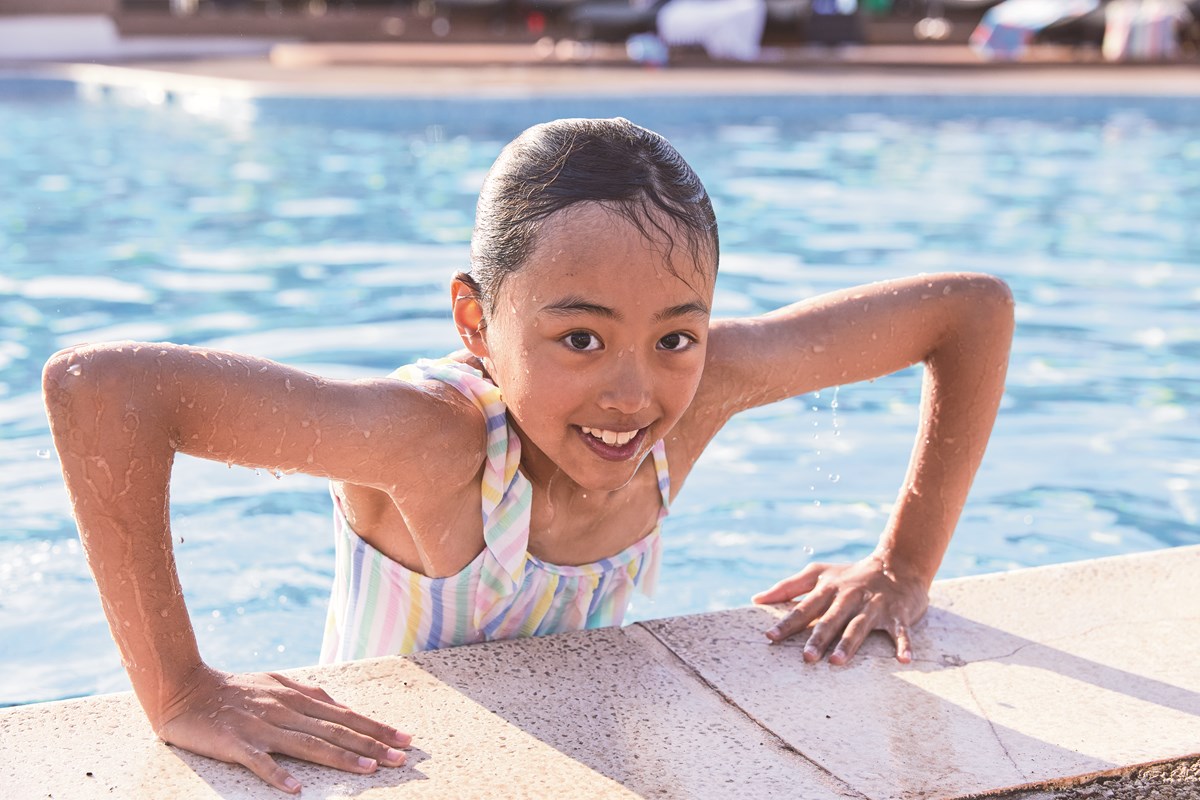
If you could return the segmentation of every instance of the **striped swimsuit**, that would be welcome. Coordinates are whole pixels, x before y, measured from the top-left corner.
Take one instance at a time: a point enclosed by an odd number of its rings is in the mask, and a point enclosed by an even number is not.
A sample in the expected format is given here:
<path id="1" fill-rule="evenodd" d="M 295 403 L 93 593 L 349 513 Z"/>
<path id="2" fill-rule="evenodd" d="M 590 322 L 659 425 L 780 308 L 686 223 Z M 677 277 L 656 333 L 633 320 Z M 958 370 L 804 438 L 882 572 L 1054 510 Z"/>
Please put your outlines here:
<path id="1" fill-rule="evenodd" d="M 379 552 L 352 531 L 335 494 L 334 516 L 336 555 L 335 575 L 321 655 L 321 663 L 414 652 L 455 645 L 620 624 L 635 588 L 649 596 L 653 590 L 661 553 L 660 528 L 669 504 L 669 481 L 663 441 L 655 443 L 652 450 L 662 501 L 658 524 L 650 534 L 612 557 L 590 564 L 570 567 L 545 563 L 527 552 L 533 487 L 519 470 L 521 442 L 508 423 L 507 412 L 498 388 L 475 369 L 454 360 L 419 361 L 394 372 L 392 377 L 412 382 L 435 379 L 452 385 L 475 403 L 487 420 L 487 451 L 481 490 L 485 547 L 482 552 L 455 576 L 431 578 L 410 570 Z"/>

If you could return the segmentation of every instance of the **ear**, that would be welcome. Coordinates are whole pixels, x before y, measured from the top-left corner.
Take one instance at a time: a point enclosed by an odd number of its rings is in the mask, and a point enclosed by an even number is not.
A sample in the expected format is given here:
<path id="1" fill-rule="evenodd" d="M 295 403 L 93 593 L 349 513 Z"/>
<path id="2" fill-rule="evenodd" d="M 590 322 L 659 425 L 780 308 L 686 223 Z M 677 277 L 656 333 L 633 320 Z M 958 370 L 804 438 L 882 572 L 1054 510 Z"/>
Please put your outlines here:
<path id="1" fill-rule="evenodd" d="M 483 308 L 478 288 L 470 278 L 461 274 L 452 280 L 451 287 L 453 317 L 460 336 L 466 348 L 474 355 L 482 359 L 488 357 L 488 351 L 485 334 L 486 327 L 483 316 Z"/>

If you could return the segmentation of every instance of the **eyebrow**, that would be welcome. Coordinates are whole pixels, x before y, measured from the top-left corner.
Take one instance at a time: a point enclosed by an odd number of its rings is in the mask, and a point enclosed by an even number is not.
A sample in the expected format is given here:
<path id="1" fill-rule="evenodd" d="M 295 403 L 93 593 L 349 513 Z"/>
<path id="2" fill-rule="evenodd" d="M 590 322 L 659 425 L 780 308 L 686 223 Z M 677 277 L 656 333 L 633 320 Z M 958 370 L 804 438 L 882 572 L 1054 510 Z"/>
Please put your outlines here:
<path id="1" fill-rule="evenodd" d="M 537 312 L 558 316 L 569 316 L 579 314 L 589 314 L 599 316 L 620 322 L 624 319 L 622 314 L 610 307 L 588 301 L 581 297 L 572 295 L 544 306 Z M 707 317 L 711 314 L 708 306 L 698 300 L 672 306 L 654 314 L 654 322 L 686 316 L 700 316 Z"/>

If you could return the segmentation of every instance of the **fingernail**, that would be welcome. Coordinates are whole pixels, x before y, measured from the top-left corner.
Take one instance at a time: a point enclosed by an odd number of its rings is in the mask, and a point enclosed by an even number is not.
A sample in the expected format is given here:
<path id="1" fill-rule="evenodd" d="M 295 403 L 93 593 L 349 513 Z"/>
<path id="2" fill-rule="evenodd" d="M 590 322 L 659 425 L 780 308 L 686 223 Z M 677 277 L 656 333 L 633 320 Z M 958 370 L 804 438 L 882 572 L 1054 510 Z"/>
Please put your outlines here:
<path id="1" fill-rule="evenodd" d="M 396 742 L 402 747 L 408 747 L 411 743 L 412 736 L 409 734 L 401 732 L 396 732 L 394 737 Z"/>
<path id="2" fill-rule="evenodd" d="M 290 776 L 284 780 L 284 788 L 289 792 L 295 792 L 300 788 L 300 784 L 298 780 Z"/>
<path id="3" fill-rule="evenodd" d="M 373 759 L 361 755 L 358 759 L 359 766 L 364 769 L 372 769 L 376 766 L 377 762 Z"/>
<path id="4" fill-rule="evenodd" d="M 811 661 L 819 659 L 819 653 L 815 647 L 805 647 L 803 654 L 804 660 Z"/>
<path id="5" fill-rule="evenodd" d="M 778 626 L 776 626 L 771 628 L 766 631 L 766 636 L 773 640 L 778 640 L 780 637 L 782 632 Z"/>
<path id="6" fill-rule="evenodd" d="M 389 748 L 386 754 L 386 761 L 397 765 L 402 764 L 406 761 L 406 757 L 404 753 L 394 748 Z"/>

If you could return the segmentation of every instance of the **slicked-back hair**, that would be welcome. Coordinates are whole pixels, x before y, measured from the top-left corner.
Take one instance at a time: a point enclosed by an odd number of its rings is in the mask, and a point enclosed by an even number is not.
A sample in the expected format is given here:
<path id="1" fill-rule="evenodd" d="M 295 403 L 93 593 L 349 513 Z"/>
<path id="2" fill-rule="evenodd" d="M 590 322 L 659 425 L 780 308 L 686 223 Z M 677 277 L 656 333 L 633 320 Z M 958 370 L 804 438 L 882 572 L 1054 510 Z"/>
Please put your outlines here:
<path id="1" fill-rule="evenodd" d="M 621 118 L 609 119 L 563 119 L 531 127 L 505 147 L 487 175 L 479 197 L 471 247 L 471 269 L 467 276 L 482 300 L 485 311 L 491 312 L 503 279 L 526 264 L 535 247 L 540 228 L 549 217 L 579 203 L 596 203 L 628 220 L 649 242 L 664 248 L 668 268 L 687 280 L 672 257 L 681 236 L 692 266 L 699 270 L 710 262 L 716 270 L 719 246 L 716 220 L 707 191 L 692 168 L 664 137 Z"/>

